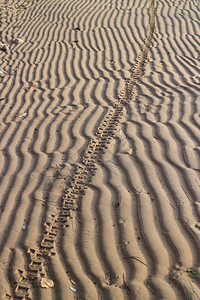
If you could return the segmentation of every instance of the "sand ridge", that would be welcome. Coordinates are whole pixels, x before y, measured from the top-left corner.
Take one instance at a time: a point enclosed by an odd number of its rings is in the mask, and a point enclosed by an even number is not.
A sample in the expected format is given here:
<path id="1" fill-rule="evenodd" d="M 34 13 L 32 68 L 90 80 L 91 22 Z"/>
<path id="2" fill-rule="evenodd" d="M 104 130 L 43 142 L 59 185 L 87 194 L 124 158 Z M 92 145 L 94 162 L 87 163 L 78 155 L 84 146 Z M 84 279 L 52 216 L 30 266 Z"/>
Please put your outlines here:
<path id="1" fill-rule="evenodd" d="M 1 13 L 1 41 L 9 45 L 9 50 L 0 52 L 2 73 L 0 86 L 1 110 L 0 119 L 1 174 L 0 257 L 1 299 L 75 299 L 198 299 L 200 294 L 198 261 L 199 239 L 199 104 L 198 1 L 192 1 L 125 1 L 38 1 L 3 1 Z M 54 287 L 45 289 L 41 287 L 41 278 L 53 280 Z M 23 38 L 23 43 L 15 43 L 17 37 Z M 190 267 L 196 274 L 185 271 Z"/>

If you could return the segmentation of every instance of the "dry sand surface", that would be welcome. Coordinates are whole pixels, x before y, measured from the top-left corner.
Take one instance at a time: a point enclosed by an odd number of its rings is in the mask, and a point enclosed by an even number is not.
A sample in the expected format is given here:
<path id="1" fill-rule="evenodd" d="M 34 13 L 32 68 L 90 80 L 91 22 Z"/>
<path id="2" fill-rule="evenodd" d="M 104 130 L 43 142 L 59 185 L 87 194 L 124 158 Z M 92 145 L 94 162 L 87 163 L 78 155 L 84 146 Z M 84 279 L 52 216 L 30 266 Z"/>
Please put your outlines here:
<path id="1" fill-rule="evenodd" d="M 83 299 L 101 300 L 108 299 L 200 299 L 200 93 L 200 0 L 26 0 L 1 0 L 0 5 L 0 207 L 0 299 L 54 299 L 58 300 Z"/>

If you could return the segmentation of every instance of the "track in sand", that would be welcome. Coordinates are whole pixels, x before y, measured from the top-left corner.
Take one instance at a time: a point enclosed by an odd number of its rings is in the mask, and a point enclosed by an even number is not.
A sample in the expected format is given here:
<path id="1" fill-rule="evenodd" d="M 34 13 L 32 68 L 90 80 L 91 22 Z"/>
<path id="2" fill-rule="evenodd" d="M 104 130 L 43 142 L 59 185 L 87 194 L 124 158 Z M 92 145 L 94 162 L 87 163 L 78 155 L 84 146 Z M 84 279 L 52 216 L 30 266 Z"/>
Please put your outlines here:
<path id="1" fill-rule="evenodd" d="M 199 248 L 200 211 L 199 206 L 199 157 L 200 95 L 199 82 L 199 16 L 199 5 L 197 1 L 106 1 L 62 1 L 3 1 L 1 13 L 1 40 L 9 46 L 9 51 L 0 53 L 2 74 L 0 85 L 1 110 L 0 131 L 1 163 L 0 268 L 1 288 L 0 295 L 1 299 L 163 299 L 200 299 Z M 40 287 L 41 278 L 54 280 L 54 287 L 46 289 Z M 24 39 L 24 43 L 13 43 L 18 36 Z M 186 272 L 187 268 L 194 268 L 196 275 Z M 76 289 L 75 294 L 69 287 Z"/>

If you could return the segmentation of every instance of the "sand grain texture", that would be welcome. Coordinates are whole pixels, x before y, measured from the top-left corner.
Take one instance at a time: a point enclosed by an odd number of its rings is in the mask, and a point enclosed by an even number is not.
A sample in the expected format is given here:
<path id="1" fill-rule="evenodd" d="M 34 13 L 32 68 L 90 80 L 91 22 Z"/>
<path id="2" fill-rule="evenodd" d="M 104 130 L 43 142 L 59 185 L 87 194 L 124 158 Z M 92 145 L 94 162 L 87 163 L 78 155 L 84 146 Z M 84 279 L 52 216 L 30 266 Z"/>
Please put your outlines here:
<path id="1" fill-rule="evenodd" d="M 122 1 L 108 0 L 34 0 L 28 1 L 2 0 L 0 7 L 0 44 L 7 45 L 0 52 L 0 243 L 0 299 L 162 299 L 200 299 L 200 265 L 199 261 L 200 239 L 200 158 L 200 78 L 199 74 L 200 62 L 199 38 L 200 10 L 199 1 L 157 0 Z"/>

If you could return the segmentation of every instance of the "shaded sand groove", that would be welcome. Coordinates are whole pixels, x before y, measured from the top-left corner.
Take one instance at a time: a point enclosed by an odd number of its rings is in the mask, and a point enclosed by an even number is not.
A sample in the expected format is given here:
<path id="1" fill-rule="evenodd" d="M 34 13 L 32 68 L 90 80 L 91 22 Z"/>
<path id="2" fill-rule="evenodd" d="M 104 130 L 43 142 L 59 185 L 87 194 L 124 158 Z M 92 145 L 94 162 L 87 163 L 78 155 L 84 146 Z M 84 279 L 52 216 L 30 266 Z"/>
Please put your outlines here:
<path id="1" fill-rule="evenodd" d="M 1 54 L 3 75 L 0 79 L 1 104 L 0 137 L 1 157 L 0 176 L 1 203 L 0 226 L 0 275 L 2 280 L 0 294 L 1 299 L 133 299 L 200 299 L 199 254 L 199 192 L 200 188 L 199 179 L 199 71 L 198 34 L 199 22 L 197 1 L 137 1 L 133 2 L 123 1 L 46 1 L 28 2 L 4 1 L 1 16 L 1 40 L 9 44 L 9 52 Z M 42 277 L 54 280 L 54 287 L 45 289 L 40 288 L 40 281 Z M 19 36 L 29 41 L 21 44 L 10 42 Z M 186 268 L 194 268 L 196 275 L 186 272 Z"/>

